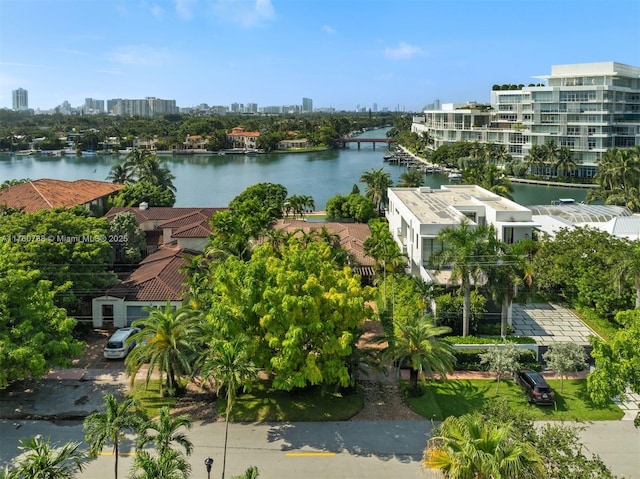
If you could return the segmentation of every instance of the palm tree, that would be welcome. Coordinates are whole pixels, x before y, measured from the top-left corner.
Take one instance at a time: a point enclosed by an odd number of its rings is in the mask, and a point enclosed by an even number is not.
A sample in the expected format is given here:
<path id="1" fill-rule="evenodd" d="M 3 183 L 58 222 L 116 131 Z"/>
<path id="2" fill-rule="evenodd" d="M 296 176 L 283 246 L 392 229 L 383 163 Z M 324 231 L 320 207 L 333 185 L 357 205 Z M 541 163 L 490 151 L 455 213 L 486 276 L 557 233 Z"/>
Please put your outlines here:
<path id="1" fill-rule="evenodd" d="M 217 395 L 223 388 L 226 390 L 225 431 L 222 477 L 224 479 L 225 474 L 229 419 L 230 414 L 236 399 L 237 390 L 242 386 L 245 391 L 250 390 L 251 384 L 257 377 L 258 371 L 251 360 L 245 337 L 239 336 L 232 341 L 214 340 L 205 356 L 201 373 L 203 381 L 214 377 Z"/>
<path id="2" fill-rule="evenodd" d="M 141 449 L 152 443 L 161 458 L 167 451 L 173 451 L 172 444 L 175 443 L 184 448 L 186 456 L 191 455 L 194 446 L 184 433 L 178 431 L 183 428 L 188 430 L 191 426 L 191 420 L 189 416 L 185 414 L 172 418 L 169 407 L 164 407 L 160 409 L 157 419 L 152 420 L 142 425 L 136 448 Z"/>
<path id="3" fill-rule="evenodd" d="M 576 168 L 577 164 L 573 157 L 573 153 L 570 148 L 563 146 L 558 149 L 556 162 L 555 163 L 556 172 L 561 171 L 561 176 L 566 177 L 570 172 Z"/>
<path id="4" fill-rule="evenodd" d="M 545 165 L 545 151 L 543 146 L 537 144 L 532 146 L 528 154 L 524 158 L 524 165 L 530 172 L 534 166 L 535 168 L 536 174 L 539 178 L 542 172 Z"/>
<path id="5" fill-rule="evenodd" d="M 137 411 L 138 403 L 136 399 L 131 397 L 126 399 L 120 404 L 113 394 L 107 394 L 104 398 L 105 408 L 105 412 L 96 412 L 85 418 L 83 426 L 85 433 L 85 440 L 89 445 L 89 456 L 95 458 L 102 450 L 106 444 L 112 443 L 115 460 L 114 473 L 116 479 L 118 476 L 118 468 L 119 446 L 120 442 L 124 439 L 126 431 L 132 432 L 137 431 L 142 421 Z"/>
<path id="6" fill-rule="evenodd" d="M 193 310 L 184 307 L 176 310 L 168 301 L 164 309 L 158 308 L 149 309 L 149 317 L 139 319 L 133 322 L 132 326 L 141 328 L 140 332 L 132 335 L 131 340 L 138 344 L 126 358 L 125 362 L 132 385 L 139 370 L 148 363 L 146 381 L 147 387 L 155 370 L 160 374 L 160 390 L 163 397 L 165 389 L 171 395 L 175 395 L 180 386 L 177 381 L 178 377 L 189 374 L 193 371 L 191 366 L 198 353 L 202 338 L 202 327 Z"/>
<path id="7" fill-rule="evenodd" d="M 640 245 L 636 242 L 625 242 L 626 253 L 618 257 L 613 259 L 613 273 L 617 287 L 621 292 L 622 286 L 626 281 L 632 282 L 634 286 L 636 294 L 635 301 L 635 308 L 640 309 Z"/>
<path id="8" fill-rule="evenodd" d="M 493 228 L 484 226 L 472 227 L 469 220 L 465 218 L 458 227 L 446 227 L 438 234 L 437 239 L 443 243 L 443 249 L 431 257 L 432 266 L 438 271 L 451 268 L 450 282 L 460 282 L 464 294 L 463 307 L 463 336 L 467 336 L 469 332 L 471 311 L 471 293 L 472 285 L 480 281 L 482 274 L 486 271 L 487 266 L 494 263 L 495 257 L 490 254 L 489 239 L 495 236 Z"/>
<path id="9" fill-rule="evenodd" d="M 50 479 L 71 479 L 79 472 L 83 471 L 87 461 L 86 455 L 79 448 L 81 443 L 67 442 L 61 447 L 52 446 L 48 441 L 43 441 L 39 436 L 27 439 L 20 439 L 19 449 L 23 450 L 24 454 L 19 461 L 16 467 L 7 471 L 6 478 L 11 479 L 35 479 L 39 478 Z"/>
<path id="10" fill-rule="evenodd" d="M 544 162 L 547 165 L 553 166 L 556 165 L 559 156 L 560 148 L 553 139 L 548 139 L 542 147 Z"/>
<path id="11" fill-rule="evenodd" d="M 399 187 L 421 187 L 424 183 L 424 175 L 421 170 L 414 169 L 410 169 L 400 174 L 400 181 L 398 184 Z"/>
<path id="12" fill-rule="evenodd" d="M 416 391 L 419 378 L 427 377 L 432 378 L 436 375 L 442 378 L 453 371 L 453 366 L 456 360 L 454 355 L 452 346 L 437 337 L 452 331 L 447 327 L 436 327 L 429 317 L 410 317 L 403 321 L 397 321 L 396 326 L 397 331 L 391 336 L 384 338 L 389 347 L 383 352 L 383 363 L 392 362 L 397 362 L 401 365 L 406 362 L 411 367 L 409 384 L 411 390 Z"/>
<path id="13" fill-rule="evenodd" d="M 544 477 L 543 462 L 533 445 L 522 438 L 510 423 L 496 424 L 476 413 L 458 417 L 450 416 L 438 427 L 438 435 L 430 439 L 425 450 L 422 463 L 425 468 L 439 470 L 445 479 L 491 479 L 540 478 Z"/>
<path id="14" fill-rule="evenodd" d="M 108 176 L 107 175 L 107 180 L 111 180 L 113 183 L 122 184 L 128 184 L 130 181 L 130 172 L 125 167 L 123 163 L 118 163 L 112 167 Z"/>
<path id="15" fill-rule="evenodd" d="M 382 214 L 388 201 L 388 188 L 394 185 L 390 177 L 390 173 L 385 172 L 383 168 L 376 170 L 371 170 L 362 174 L 360 181 L 366 184 L 365 196 L 373 201 L 379 214 Z"/>
<path id="16" fill-rule="evenodd" d="M 173 450 L 169 450 L 162 454 L 153 455 L 146 451 L 138 451 L 134 459 L 132 470 L 131 479 L 188 479 L 190 476 L 191 466 L 178 451 Z"/>

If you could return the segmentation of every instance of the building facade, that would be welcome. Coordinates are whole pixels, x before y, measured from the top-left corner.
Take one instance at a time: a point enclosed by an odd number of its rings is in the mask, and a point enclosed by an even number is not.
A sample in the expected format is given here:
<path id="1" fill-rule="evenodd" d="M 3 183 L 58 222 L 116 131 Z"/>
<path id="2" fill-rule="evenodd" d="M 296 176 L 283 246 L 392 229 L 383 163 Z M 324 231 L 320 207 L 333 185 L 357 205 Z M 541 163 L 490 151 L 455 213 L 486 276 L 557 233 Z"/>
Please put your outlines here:
<path id="1" fill-rule="evenodd" d="M 12 102 L 14 111 L 24 111 L 28 110 L 28 91 L 22 88 L 17 89 L 12 91 Z"/>
<path id="2" fill-rule="evenodd" d="M 107 101 L 107 107 L 110 114 L 121 116 L 138 116 L 151 117 L 159 115 L 171 114 L 175 114 L 179 113 L 179 109 L 176 105 L 176 100 L 166 100 L 153 97 L 148 97 L 144 99 L 112 99 Z"/>
<path id="3" fill-rule="evenodd" d="M 472 227 L 491 225 L 495 228 L 497 239 L 510 244 L 526 238 L 531 238 L 533 230 L 538 226 L 533 220 L 531 210 L 514 202 L 490 192 L 476 185 L 443 185 L 440 190 L 427 187 L 411 188 L 388 188 L 389 201 L 386 216 L 394 239 L 408 259 L 411 274 L 422 279 L 426 282 L 438 282 L 446 285 L 450 275 L 448 271 L 435 271 L 429 267 L 432 256 L 442 250 L 444 246 L 438 238 L 439 233 L 446 228 L 454 228 L 460 225 L 463 220 L 468 220 Z"/>
<path id="4" fill-rule="evenodd" d="M 640 145 L 640 68 L 615 62 L 602 62 L 552 66 L 551 74 L 540 78 L 546 80 L 546 85 L 527 86 L 519 90 L 496 90 L 491 92 L 491 109 L 477 109 L 470 105 L 459 107 L 444 105 L 438 109 L 424 111 L 423 115 L 414 117 L 412 131 L 419 133 L 426 132 L 434 139 L 433 149 L 460 141 L 474 141 L 504 145 L 514 159 L 524 160 L 534 145 L 543 145 L 551 139 L 560 147 L 564 146 L 570 148 L 577 167 L 571 174 L 582 177 L 593 177 L 596 171 L 598 162 L 604 152 L 614 148 L 629 148 Z"/>
<path id="5" fill-rule="evenodd" d="M 303 98 L 302 101 L 302 112 L 306 113 L 310 113 L 313 112 L 313 100 L 310 98 Z"/>

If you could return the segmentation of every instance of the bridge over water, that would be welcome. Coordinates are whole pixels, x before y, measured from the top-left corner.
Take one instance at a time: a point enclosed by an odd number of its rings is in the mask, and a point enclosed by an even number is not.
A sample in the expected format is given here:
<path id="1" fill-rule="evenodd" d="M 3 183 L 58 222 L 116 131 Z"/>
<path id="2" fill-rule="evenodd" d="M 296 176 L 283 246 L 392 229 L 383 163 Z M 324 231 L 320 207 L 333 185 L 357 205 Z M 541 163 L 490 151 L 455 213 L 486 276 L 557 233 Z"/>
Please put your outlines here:
<path id="1" fill-rule="evenodd" d="M 397 143 L 397 140 L 392 138 L 376 138 L 354 137 L 343 137 L 336 141 L 337 145 L 341 147 L 345 147 L 347 143 L 357 143 L 358 149 L 360 149 L 361 143 L 372 143 L 375 150 L 376 144 L 381 143 L 388 145 Z"/>

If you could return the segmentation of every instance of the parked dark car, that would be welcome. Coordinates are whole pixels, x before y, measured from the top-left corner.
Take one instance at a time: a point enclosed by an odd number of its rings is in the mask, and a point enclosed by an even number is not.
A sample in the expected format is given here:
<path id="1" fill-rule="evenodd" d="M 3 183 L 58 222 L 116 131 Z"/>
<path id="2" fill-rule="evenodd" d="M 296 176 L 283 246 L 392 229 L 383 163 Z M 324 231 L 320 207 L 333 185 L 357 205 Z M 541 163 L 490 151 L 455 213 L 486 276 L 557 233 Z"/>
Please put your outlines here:
<path id="1" fill-rule="evenodd" d="M 532 370 L 520 370 L 515 373 L 515 382 L 523 388 L 529 402 L 539 405 L 550 405 L 554 403 L 554 392 L 540 373 Z"/>

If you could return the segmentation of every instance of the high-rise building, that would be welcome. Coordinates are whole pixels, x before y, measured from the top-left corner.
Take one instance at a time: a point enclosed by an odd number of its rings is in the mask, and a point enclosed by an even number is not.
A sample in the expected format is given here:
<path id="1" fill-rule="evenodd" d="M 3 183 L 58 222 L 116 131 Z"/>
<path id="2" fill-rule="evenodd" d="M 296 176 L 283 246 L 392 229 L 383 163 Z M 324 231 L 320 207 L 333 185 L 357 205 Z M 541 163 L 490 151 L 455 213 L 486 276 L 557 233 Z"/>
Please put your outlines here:
<path id="1" fill-rule="evenodd" d="M 17 90 L 13 90 L 12 94 L 13 106 L 13 111 L 24 111 L 28 110 L 28 91 L 22 88 L 18 88 Z"/>
<path id="2" fill-rule="evenodd" d="M 309 98 L 303 98 L 302 101 L 302 112 L 305 113 L 311 113 L 313 110 L 313 100 Z"/>
<path id="3" fill-rule="evenodd" d="M 547 80 L 547 85 L 526 86 L 519 90 L 495 90 L 491 92 L 491 110 L 470 103 L 465 109 L 443 104 L 439 110 L 427 110 L 413 119 L 412 130 L 417 133 L 427 132 L 434 141 L 430 148 L 466 141 L 503 145 L 509 155 L 518 160 L 525 160 L 533 148 L 552 141 L 559 147 L 571 149 L 573 162 L 578 166 L 570 173 L 580 177 L 592 177 L 596 174 L 598 161 L 607 150 L 615 148 L 621 149 L 640 146 L 640 68 L 615 62 L 602 62 L 551 66 L 551 75 L 540 77 Z M 553 165 L 547 165 L 539 173 L 553 176 L 555 170 Z"/>
<path id="4" fill-rule="evenodd" d="M 140 116 L 149 117 L 158 115 L 173 114 L 177 114 L 179 111 L 175 100 L 165 100 L 154 97 L 148 97 L 144 99 L 113 99 L 107 101 L 107 106 L 109 113 L 116 115 L 129 116 Z"/>
<path id="5" fill-rule="evenodd" d="M 86 98 L 83 110 L 84 114 L 97 114 L 104 113 L 105 109 L 105 104 L 104 100 L 99 100 L 90 98 Z"/>

